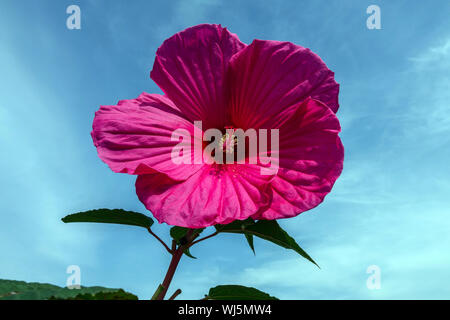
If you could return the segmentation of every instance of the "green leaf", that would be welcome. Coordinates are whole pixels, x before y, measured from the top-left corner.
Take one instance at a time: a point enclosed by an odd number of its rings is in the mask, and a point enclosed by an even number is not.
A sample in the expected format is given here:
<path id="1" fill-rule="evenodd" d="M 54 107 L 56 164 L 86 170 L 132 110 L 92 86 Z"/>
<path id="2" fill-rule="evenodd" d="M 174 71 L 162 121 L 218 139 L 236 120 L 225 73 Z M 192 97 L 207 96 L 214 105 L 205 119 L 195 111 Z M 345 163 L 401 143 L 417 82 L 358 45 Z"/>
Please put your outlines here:
<path id="1" fill-rule="evenodd" d="M 190 253 L 189 248 L 186 248 L 183 252 L 185 255 L 193 259 L 198 259 Z"/>
<path id="2" fill-rule="evenodd" d="M 314 264 L 319 267 L 315 261 L 305 252 L 287 232 L 283 230 L 275 220 L 260 220 L 256 222 L 250 219 L 242 221 L 237 220 L 227 225 L 216 225 L 216 230 L 220 232 L 233 233 L 247 234 L 259 237 L 260 238 L 269 241 L 287 249 L 293 250 Z"/>
<path id="3" fill-rule="evenodd" d="M 240 233 L 235 230 L 237 230 L 244 231 L 246 226 L 255 224 L 255 221 L 251 218 L 249 218 L 245 220 L 236 220 L 229 224 L 222 225 L 220 224 L 214 226 L 218 232 L 227 232 Z"/>
<path id="4" fill-rule="evenodd" d="M 256 254 L 255 252 L 253 239 L 253 235 L 246 233 L 244 233 L 246 239 L 248 243 L 254 254 Z"/>
<path id="5" fill-rule="evenodd" d="M 249 218 L 245 220 L 236 220 L 229 224 L 223 225 L 215 225 L 216 230 L 220 232 L 222 232 L 243 233 L 250 247 L 255 255 L 255 251 L 253 241 L 253 235 L 245 232 L 245 227 L 249 225 L 255 224 L 255 221 L 251 218 Z M 235 230 L 240 230 L 243 232 L 239 232 Z"/>
<path id="6" fill-rule="evenodd" d="M 82 287 L 79 289 L 74 289 L 64 288 L 50 284 L 19 281 L 11 280 L 0 280 L 0 300 L 46 300 L 51 298 L 54 299 L 63 299 L 74 298 L 77 296 L 83 297 L 85 294 L 94 295 L 101 292 L 103 293 L 103 299 L 107 299 L 107 293 L 113 293 L 108 297 L 114 297 L 115 299 L 124 298 L 125 293 L 128 298 L 131 298 L 131 294 L 125 292 L 118 289 L 112 289 L 98 286 L 90 287 Z M 101 295 L 96 297 L 99 299 Z M 93 298 L 89 298 L 90 301 Z"/>
<path id="7" fill-rule="evenodd" d="M 187 239 L 185 238 L 187 233 L 191 229 L 182 227 L 175 226 L 170 229 L 170 234 L 172 238 L 176 241 L 177 245 L 183 245 L 187 243 Z M 198 229 L 192 229 L 193 230 L 192 236 L 196 236 L 200 234 L 204 229 L 205 228 L 202 228 Z M 184 254 L 189 257 L 194 259 L 198 259 L 192 255 L 189 250 L 189 248 L 188 248 L 184 250 Z"/>
<path id="8" fill-rule="evenodd" d="M 191 230 L 191 229 L 183 227 L 175 226 L 170 229 L 170 234 L 173 239 L 179 244 L 181 240 L 185 237 L 188 231 Z M 192 229 L 193 231 L 192 236 L 195 236 L 200 234 L 204 229 L 205 228 L 202 228 L 198 229 Z"/>
<path id="9" fill-rule="evenodd" d="M 238 285 L 220 285 L 210 289 L 208 295 L 203 299 L 207 300 L 209 299 L 216 300 L 278 300 L 277 298 L 270 295 L 257 289 L 251 287 L 247 287 Z"/>
<path id="10" fill-rule="evenodd" d="M 65 223 L 82 222 L 104 223 L 119 224 L 138 226 L 143 227 L 147 229 L 151 227 L 154 222 L 153 219 L 143 214 L 135 212 L 122 210 L 123 209 L 98 209 L 94 210 L 91 210 L 68 215 L 61 220 Z"/>

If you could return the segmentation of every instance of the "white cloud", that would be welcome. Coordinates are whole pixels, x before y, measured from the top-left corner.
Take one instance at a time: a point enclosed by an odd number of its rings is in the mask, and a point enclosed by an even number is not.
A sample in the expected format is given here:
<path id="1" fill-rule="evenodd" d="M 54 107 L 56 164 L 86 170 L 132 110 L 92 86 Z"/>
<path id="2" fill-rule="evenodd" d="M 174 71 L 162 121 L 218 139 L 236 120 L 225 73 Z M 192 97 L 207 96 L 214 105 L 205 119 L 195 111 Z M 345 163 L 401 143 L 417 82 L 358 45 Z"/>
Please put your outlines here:
<path id="1" fill-rule="evenodd" d="M 408 81 L 406 89 L 411 106 L 411 110 L 407 116 L 407 122 L 410 135 L 422 136 L 437 136 L 437 140 L 432 145 L 449 143 L 450 139 L 450 105 L 450 38 L 439 45 L 432 47 L 415 57 L 410 58 L 411 68 L 405 75 Z"/>
<path id="2" fill-rule="evenodd" d="M 439 45 L 430 48 L 424 52 L 417 56 L 408 59 L 414 63 L 415 63 L 416 67 L 421 68 L 428 68 L 432 67 L 431 63 L 436 63 L 435 67 L 439 68 L 443 66 L 448 67 L 450 64 L 450 58 L 449 60 L 450 52 L 450 39 L 446 39 L 448 40 L 444 41 Z"/>

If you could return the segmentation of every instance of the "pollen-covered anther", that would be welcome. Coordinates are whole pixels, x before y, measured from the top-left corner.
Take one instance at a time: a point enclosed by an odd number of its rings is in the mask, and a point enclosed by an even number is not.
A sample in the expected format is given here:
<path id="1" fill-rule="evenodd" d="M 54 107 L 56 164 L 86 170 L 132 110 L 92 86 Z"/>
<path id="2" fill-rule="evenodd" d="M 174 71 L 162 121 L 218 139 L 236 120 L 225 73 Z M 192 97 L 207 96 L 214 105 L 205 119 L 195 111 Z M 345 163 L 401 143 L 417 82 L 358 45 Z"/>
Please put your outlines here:
<path id="1" fill-rule="evenodd" d="M 237 141 L 237 136 L 233 134 L 231 134 L 227 132 L 222 137 L 219 142 L 219 145 L 220 149 L 227 153 L 233 153 L 237 144 L 238 140 Z"/>

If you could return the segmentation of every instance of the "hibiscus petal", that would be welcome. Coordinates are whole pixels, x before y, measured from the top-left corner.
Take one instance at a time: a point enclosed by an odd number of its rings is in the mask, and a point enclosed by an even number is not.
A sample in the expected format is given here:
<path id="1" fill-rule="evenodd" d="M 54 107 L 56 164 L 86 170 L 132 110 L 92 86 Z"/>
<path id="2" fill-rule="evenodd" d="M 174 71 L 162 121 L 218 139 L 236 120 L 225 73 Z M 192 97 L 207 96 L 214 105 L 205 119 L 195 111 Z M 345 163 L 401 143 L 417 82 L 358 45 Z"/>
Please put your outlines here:
<path id="1" fill-rule="evenodd" d="M 344 150 L 338 134 L 340 130 L 339 122 L 336 116 L 325 104 L 313 99 L 307 99 L 298 109 L 294 116 L 286 122 L 280 130 L 279 162 L 280 166 L 277 176 L 271 182 L 272 199 L 270 208 L 261 210 L 252 218 L 269 220 L 292 217 L 315 207 L 321 203 L 326 195 L 330 192 L 335 182 L 341 173 L 343 168 Z"/>
<path id="2" fill-rule="evenodd" d="M 93 124 L 93 130 L 91 134 L 99 156 L 113 171 L 122 173 L 135 174 L 145 174 L 155 172 L 162 172 L 176 180 L 184 180 L 200 169 L 201 165 L 196 165 L 192 160 L 190 164 L 176 164 L 172 159 L 172 151 L 175 145 L 179 144 L 181 139 L 172 141 L 172 133 L 177 129 L 183 129 L 185 133 L 183 137 L 192 145 L 195 129 L 194 125 L 184 118 L 180 111 L 169 99 L 161 95 L 144 93 L 136 99 L 120 101 L 117 106 L 103 106 L 96 112 Z M 180 154 L 184 157 L 193 156 L 193 151 L 189 154 Z"/>
<path id="3" fill-rule="evenodd" d="M 236 165 L 210 166 L 205 166 L 185 181 L 181 182 L 174 181 L 162 174 L 140 175 L 136 181 L 136 191 L 140 200 L 159 222 L 190 228 L 200 228 L 218 224 L 226 224 L 236 220 L 243 220 L 254 214 L 261 208 L 268 205 L 269 198 L 266 192 L 271 176 L 262 176 L 258 165 Z"/>
<path id="4" fill-rule="evenodd" d="M 165 93 L 181 110 L 191 122 L 202 120 L 204 124 L 204 129 L 213 128 L 223 128 L 226 123 L 226 107 L 228 94 L 226 90 L 226 74 L 231 56 L 246 46 L 239 41 L 238 37 L 219 25 L 202 24 L 185 30 L 167 39 L 157 51 L 151 77 Z"/>
<path id="5" fill-rule="evenodd" d="M 232 57 L 230 64 L 231 102 L 231 115 L 233 124 L 238 127 L 245 128 L 278 128 L 294 113 L 301 102 L 309 96 L 325 103 L 335 112 L 339 109 L 338 98 L 339 86 L 334 79 L 334 73 L 328 69 L 324 62 L 315 54 L 308 49 L 288 42 L 255 40 L 251 44 Z"/>

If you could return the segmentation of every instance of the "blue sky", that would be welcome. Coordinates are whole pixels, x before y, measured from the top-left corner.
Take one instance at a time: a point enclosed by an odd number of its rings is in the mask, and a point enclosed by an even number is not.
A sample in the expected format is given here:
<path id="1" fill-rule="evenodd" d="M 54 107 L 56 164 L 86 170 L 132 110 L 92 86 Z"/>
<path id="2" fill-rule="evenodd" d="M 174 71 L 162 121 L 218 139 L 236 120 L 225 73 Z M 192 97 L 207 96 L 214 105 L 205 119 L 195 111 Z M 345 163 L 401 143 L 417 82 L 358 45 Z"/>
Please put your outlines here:
<path id="1" fill-rule="evenodd" d="M 243 42 L 250 43 L 254 38 L 290 41 L 317 52 L 334 72 L 341 86 L 339 118 L 343 129 L 341 135 L 346 151 L 344 171 L 331 193 L 320 206 L 295 218 L 279 222 L 321 266 L 320 270 L 294 253 L 256 239 L 256 256 L 247 248 L 243 236 L 221 235 L 191 249 L 197 260 L 183 259 L 169 291 L 181 288 L 185 299 L 202 298 L 209 288 L 218 284 L 239 284 L 253 286 L 284 299 L 446 299 L 450 298 L 450 69 L 450 3 L 446 1 L 311 1 L 123 1 L 24 1 L 2 0 L 0 6 L 0 98 L 1 185 L 0 189 L 0 278 L 45 282 L 65 286 L 67 265 L 80 265 L 82 284 L 124 288 L 147 299 L 162 279 L 169 262 L 168 254 L 144 230 L 123 226 L 88 224 L 64 225 L 59 219 L 66 214 L 99 207 L 119 208 L 147 212 L 135 195 L 134 176 L 113 173 L 98 158 L 90 136 L 94 113 L 100 105 L 114 104 L 119 100 L 137 97 L 141 92 L 161 92 L 149 77 L 156 50 L 164 39 L 187 27 L 201 23 L 220 23 L 239 35 Z M 80 5 L 82 15 L 82 30 L 68 30 L 66 8 L 72 4 Z M 376 3 L 381 9 L 381 30 L 366 29 L 366 7 Z M 381 268 L 381 290 L 370 290 L 366 287 L 367 269 L 372 264 Z M 168 239 L 168 225 L 155 225 L 154 230 Z"/>

